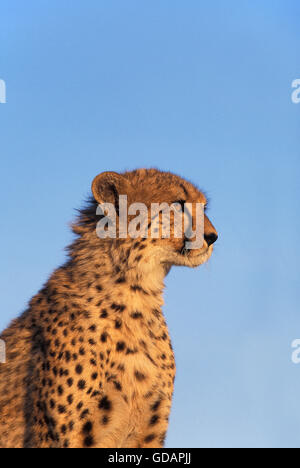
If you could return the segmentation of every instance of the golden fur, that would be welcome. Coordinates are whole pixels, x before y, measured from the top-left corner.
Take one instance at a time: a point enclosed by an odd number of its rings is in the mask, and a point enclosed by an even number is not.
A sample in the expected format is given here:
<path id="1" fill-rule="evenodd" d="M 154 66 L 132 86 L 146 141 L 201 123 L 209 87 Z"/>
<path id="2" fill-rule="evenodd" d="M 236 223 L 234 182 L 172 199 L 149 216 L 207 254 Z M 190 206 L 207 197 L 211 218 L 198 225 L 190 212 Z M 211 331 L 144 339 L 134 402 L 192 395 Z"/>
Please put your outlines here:
<path id="1" fill-rule="evenodd" d="M 69 248 L 69 258 L 66 264 L 54 272 L 44 287 L 31 301 L 27 310 L 0 335 L 7 348 L 7 364 L 0 364 L 0 447 L 162 447 L 167 430 L 175 375 L 175 361 L 166 323 L 162 312 L 164 279 L 172 265 L 197 266 L 208 260 L 214 248 L 205 241 L 202 249 L 182 254 L 183 239 L 99 239 L 96 234 L 96 206 L 101 201 L 115 202 L 115 196 L 125 191 L 129 202 L 142 202 L 149 206 L 153 202 L 173 202 L 179 200 L 206 203 L 205 196 L 194 186 L 180 177 L 153 169 L 142 169 L 122 174 L 105 173 L 98 176 L 93 183 L 93 198 L 86 209 L 82 210 L 73 228 L 77 238 Z M 205 235 L 216 234 L 213 226 L 205 215 Z"/>

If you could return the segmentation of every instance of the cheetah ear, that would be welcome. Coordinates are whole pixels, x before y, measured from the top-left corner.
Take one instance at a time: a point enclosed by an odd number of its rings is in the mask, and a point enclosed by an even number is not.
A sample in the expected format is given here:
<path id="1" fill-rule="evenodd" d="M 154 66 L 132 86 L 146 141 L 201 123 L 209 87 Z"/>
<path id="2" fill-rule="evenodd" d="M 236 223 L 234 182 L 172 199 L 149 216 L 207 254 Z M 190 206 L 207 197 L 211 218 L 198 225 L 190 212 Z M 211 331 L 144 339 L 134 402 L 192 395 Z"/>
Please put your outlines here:
<path id="1" fill-rule="evenodd" d="M 95 199 L 98 203 L 111 203 L 118 207 L 119 197 L 121 195 L 128 195 L 132 191 L 132 187 L 129 181 L 123 176 L 115 172 L 103 172 L 97 176 L 93 181 L 92 186 L 92 192 Z"/>

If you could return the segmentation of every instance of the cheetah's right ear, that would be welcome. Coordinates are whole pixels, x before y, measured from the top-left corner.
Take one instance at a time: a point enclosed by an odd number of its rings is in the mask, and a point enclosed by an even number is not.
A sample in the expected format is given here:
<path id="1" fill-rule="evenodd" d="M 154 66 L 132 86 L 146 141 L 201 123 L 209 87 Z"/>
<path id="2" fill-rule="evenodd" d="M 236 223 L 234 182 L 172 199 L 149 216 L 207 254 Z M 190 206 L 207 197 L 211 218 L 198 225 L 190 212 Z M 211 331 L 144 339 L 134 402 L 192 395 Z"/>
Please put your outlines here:
<path id="1" fill-rule="evenodd" d="M 98 203 L 111 203 L 118 207 L 119 197 L 121 195 L 128 195 L 132 191 L 132 187 L 129 181 L 123 176 L 115 172 L 103 172 L 97 176 L 93 181 L 92 186 L 92 192 L 95 199 Z"/>

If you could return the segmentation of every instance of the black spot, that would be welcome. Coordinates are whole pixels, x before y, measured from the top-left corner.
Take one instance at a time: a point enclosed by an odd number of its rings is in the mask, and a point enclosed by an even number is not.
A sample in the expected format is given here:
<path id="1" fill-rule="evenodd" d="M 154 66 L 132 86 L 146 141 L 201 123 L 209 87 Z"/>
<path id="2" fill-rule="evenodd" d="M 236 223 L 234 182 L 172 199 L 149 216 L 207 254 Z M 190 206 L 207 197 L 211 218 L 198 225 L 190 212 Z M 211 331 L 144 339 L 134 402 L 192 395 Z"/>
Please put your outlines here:
<path id="1" fill-rule="evenodd" d="M 67 430 L 67 429 L 66 425 L 62 425 L 61 428 L 61 432 L 62 434 L 66 434 Z"/>
<path id="2" fill-rule="evenodd" d="M 154 434 L 150 434 L 146 436 L 144 440 L 145 443 L 149 443 L 153 441 L 155 439 L 156 435 Z"/>
<path id="3" fill-rule="evenodd" d="M 146 376 L 142 373 L 138 371 L 135 371 L 134 376 L 135 374 L 135 376 L 138 381 L 142 381 L 145 380 Z"/>
<path id="4" fill-rule="evenodd" d="M 82 432 L 85 434 L 89 434 L 92 430 L 93 429 L 93 425 L 91 421 L 87 421 L 84 425 L 82 429 Z"/>
<path id="5" fill-rule="evenodd" d="M 107 411 L 111 410 L 112 405 L 110 400 L 106 397 L 108 396 L 105 396 L 100 400 L 99 405 L 99 409 L 107 410 Z"/>
<path id="6" fill-rule="evenodd" d="M 83 402 L 79 402 L 77 405 L 77 410 L 79 411 L 83 406 Z"/>
<path id="7" fill-rule="evenodd" d="M 85 447 L 92 447 L 94 444 L 94 440 L 92 436 L 91 435 L 87 436 L 84 440 L 84 443 Z"/>
<path id="8" fill-rule="evenodd" d="M 161 399 L 157 399 L 155 403 L 152 404 L 154 405 L 151 405 L 150 409 L 153 411 L 157 411 L 161 404 Z"/>
<path id="9" fill-rule="evenodd" d="M 98 374 L 97 373 L 93 373 L 91 376 L 92 381 L 93 380 L 96 380 L 98 376 Z"/>
<path id="10" fill-rule="evenodd" d="M 108 315 L 107 311 L 105 310 L 107 309 L 103 309 L 100 315 L 100 318 L 106 318 Z"/>
<path id="11" fill-rule="evenodd" d="M 157 318 L 160 318 L 161 314 L 160 310 L 159 309 L 155 309 L 152 311 L 153 315 Z"/>
<path id="12" fill-rule="evenodd" d="M 100 337 L 101 342 L 105 343 L 107 340 L 107 336 L 108 336 L 106 332 L 104 332 Z"/>
<path id="13" fill-rule="evenodd" d="M 116 350 L 116 351 L 120 352 L 125 350 L 126 345 L 124 341 L 119 341 L 118 343 L 117 341 Z"/>
<path id="14" fill-rule="evenodd" d="M 158 423 L 159 419 L 159 416 L 157 415 L 153 415 L 150 420 L 149 425 L 152 426 Z"/>
<path id="15" fill-rule="evenodd" d="M 73 395 L 69 395 L 67 398 L 68 403 L 71 405 L 73 402 Z"/>
<path id="16" fill-rule="evenodd" d="M 79 364 L 78 364 L 75 369 L 75 370 L 77 374 L 81 374 L 83 370 L 82 366 Z"/>
<path id="17" fill-rule="evenodd" d="M 131 315 L 132 318 L 134 319 L 138 319 L 143 317 L 143 314 L 141 312 L 135 311 L 137 312 L 133 312 Z"/>
<path id="18" fill-rule="evenodd" d="M 64 393 L 62 386 L 58 386 L 58 394 L 61 395 Z"/>
<path id="19" fill-rule="evenodd" d="M 59 405 L 58 408 L 59 413 L 62 414 L 66 413 L 66 409 L 65 406 Z"/>
<path id="20" fill-rule="evenodd" d="M 71 387 L 73 384 L 73 379 L 71 378 L 70 377 L 67 381 L 68 386 Z"/>
<path id="21" fill-rule="evenodd" d="M 122 312 L 126 309 L 126 306 L 122 304 L 119 304 L 113 303 L 111 306 L 112 309 L 117 311 Z"/>
<path id="22" fill-rule="evenodd" d="M 113 381 L 114 387 L 115 385 L 116 390 L 120 391 L 122 390 L 122 386 L 121 386 L 120 382 L 116 381 Z"/>
<path id="23" fill-rule="evenodd" d="M 118 319 L 118 320 L 115 321 L 115 327 L 116 329 L 120 329 L 122 325 L 122 321 Z"/>
<path id="24" fill-rule="evenodd" d="M 82 346 L 79 351 L 79 354 L 82 356 L 86 355 L 85 354 L 85 350 Z"/>
<path id="25" fill-rule="evenodd" d="M 116 284 L 119 284 L 126 283 L 126 279 L 123 275 L 122 277 L 120 277 L 116 280 Z"/>
<path id="26" fill-rule="evenodd" d="M 143 288 L 141 286 L 137 285 L 132 285 L 130 286 L 131 290 L 136 291 L 143 291 Z"/>
<path id="27" fill-rule="evenodd" d="M 101 421 L 103 425 L 107 425 L 109 421 L 109 420 L 108 416 L 104 415 L 106 416 L 103 416 Z"/>
<path id="28" fill-rule="evenodd" d="M 80 418 L 80 419 L 84 419 L 89 413 L 89 411 L 90 410 L 86 409 L 81 413 Z"/>
<path id="29" fill-rule="evenodd" d="M 86 384 L 85 380 L 79 380 L 78 385 L 78 389 L 82 390 L 85 389 L 86 385 Z"/>

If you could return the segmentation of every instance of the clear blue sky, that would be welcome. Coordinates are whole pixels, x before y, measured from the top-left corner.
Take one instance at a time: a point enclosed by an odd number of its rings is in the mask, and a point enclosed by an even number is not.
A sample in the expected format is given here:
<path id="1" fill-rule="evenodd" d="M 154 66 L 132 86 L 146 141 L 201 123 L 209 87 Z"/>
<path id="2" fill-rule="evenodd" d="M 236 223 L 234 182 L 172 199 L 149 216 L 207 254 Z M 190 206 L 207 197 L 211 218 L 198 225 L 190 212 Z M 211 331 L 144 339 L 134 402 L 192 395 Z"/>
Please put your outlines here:
<path id="1" fill-rule="evenodd" d="M 167 279 L 165 312 L 172 336 L 178 367 L 173 408 L 167 443 L 167 447 L 300 447 L 300 367 L 291 362 L 291 342 L 300 336 L 299 238 L 300 166 L 300 106 L 291 102 L 291 82 L 300 76 L 300 4 L 298 0 L 157 1 L 121 0 L 3 0 L 0 7 L 1 27 L 0 77 L 7 84 L 7 104 L 0 104 L 1 288 L 0 329 L 21 312 L 55 267 L 65 260 L 64 246 L 72 239 L 68 226 L 90 189 L 91 180 L 98 172 L 156 166 L 179 173 L 202 187 L 211 198 L 209 213 L 220 234 L 213 257 L 208 265 L 196 270 L 174 268 Z"/>

